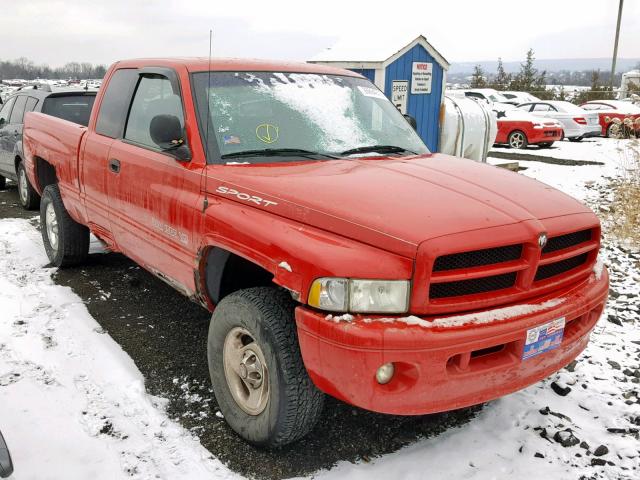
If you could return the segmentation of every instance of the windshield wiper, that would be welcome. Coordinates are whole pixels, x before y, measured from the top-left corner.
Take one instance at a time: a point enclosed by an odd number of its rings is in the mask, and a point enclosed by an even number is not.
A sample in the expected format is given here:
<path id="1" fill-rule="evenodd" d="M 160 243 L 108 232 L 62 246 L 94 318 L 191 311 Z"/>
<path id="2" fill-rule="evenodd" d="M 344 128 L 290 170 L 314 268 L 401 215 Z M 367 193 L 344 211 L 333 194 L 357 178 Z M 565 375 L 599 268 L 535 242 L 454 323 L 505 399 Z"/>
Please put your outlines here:
<path id="1" fill-rule="evenodd" d="M 261 149 L 240 151 L 221 155 L 221 159 L 257 156 L 319 156 L 334 159 L 338 157 L 323 153 L 301 149 L 291 148 L 282 148 L 272 149 L 269 148 L 265 149 Z"/>
<path id="2" fill-rule="evenodd" d="M 341 152 L 341 155 L 349 155 L 361 153 L 368 153 L 372 152 L 383 153 L 396 153 L 407 152 L 416 155 L 416 152 L 411 151 L 406 149 L 402 147 L 391 145 L 373 145 L 369 146 L 358 147 Z"/>

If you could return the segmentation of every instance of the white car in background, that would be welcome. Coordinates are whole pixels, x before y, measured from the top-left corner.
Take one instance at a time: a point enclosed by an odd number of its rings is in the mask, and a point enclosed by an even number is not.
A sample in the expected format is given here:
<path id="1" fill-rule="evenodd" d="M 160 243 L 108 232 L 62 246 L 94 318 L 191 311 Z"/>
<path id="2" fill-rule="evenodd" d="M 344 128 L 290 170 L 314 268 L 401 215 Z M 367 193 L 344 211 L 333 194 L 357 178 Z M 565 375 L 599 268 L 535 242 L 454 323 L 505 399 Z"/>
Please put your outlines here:
<path id="1" fill-rule="evenodd" d="M 508 99 L 510 103 L 517 105 L 527 102 L 540 102 L 541 100 L 533 95 L 529 93 L 525 92 L 511 91 L 503 91 L 499 93 L 501 93 L 504 97 Z"/>
<path id="2" fill-rule="evenodd" d="M 514 102 L 510 101 L 499 92 L 497 90 L 488 88 L 479 88 L 477 89 L 462 90 L 465 96 L 471 98 L 475 100 L 481 100 L 486 102 L 490 104 L 495 103 L 504 103 L 508 104 Z"/>
<path id="3" fill-rule="evenodd" d="M 564 137 L 572 141 L 580 141 L 584 138 L 601 135 L 601 128 L 599 122 L 599 118 L 597 113 L 592 113 L 567 101 L 538 101 L 520 104 L 518 108 L 539 117 L 550 118 L 554 119 L 561 123 L 564 133 Z"/>

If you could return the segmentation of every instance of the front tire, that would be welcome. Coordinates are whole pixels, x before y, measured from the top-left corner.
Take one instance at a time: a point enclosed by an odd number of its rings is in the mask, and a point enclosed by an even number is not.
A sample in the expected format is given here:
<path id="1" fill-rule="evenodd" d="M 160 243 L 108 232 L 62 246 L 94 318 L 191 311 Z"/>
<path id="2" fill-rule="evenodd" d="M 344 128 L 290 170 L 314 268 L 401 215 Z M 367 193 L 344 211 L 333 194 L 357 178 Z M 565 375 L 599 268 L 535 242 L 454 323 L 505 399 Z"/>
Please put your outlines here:
<path id="1" fill-rule="evenodd" d="M 57 185 L 49 185 L 44 189 L 40 207 L 41 231 L 46 252 L 51 264 L 57 267 L 66 267 L 80 264 L 86 259 L 89 249 L 89 229 L 73 220 L 70 216 L 64 205 Z"/>
<path id="2" fill-rule="evenodd" d="M 23 207 L 28 210 L 36 209 L 39 205 L 40 201 L 40 196 L 32 186 L 28 179 L 23 163 L 19 162 L 16 170 L 18 182 L 18 190 L 20 202 Z"/>
<path id="3" fill-rule="evenodd" d="M 515 130 L 509 134 L 508 143 L 511 148 L 524 149 L 528 146 L 528 140 L 525 133 L 519 130 Z"/>
<path id="4" fill-rule="evenodd" d="M 214 392 L 221 411 L 230 427 L 248 442 L 261 447 L 275 448 L 297 441 L 311 431 L 321 414 L 324 396 L 313 384 L 304 366 L 299 347 L 294 315 L 294 303 L 287 292 L 269 287 L 257 287 L 238 291 L 226 296 L 217 306 L 212 316 L 208 337 L 208 364 Z"/>

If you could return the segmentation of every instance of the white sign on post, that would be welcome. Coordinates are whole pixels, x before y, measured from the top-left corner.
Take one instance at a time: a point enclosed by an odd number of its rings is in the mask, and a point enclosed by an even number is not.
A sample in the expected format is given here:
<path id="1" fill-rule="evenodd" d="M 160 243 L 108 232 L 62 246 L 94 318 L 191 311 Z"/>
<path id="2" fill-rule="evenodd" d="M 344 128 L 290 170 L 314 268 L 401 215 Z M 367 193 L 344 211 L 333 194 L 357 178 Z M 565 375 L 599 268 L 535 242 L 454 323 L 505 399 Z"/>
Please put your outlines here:
<path id="1" fill-rule="evenodd" d="M 402 80 L 393 80 L 392 83 L 391 101 L 399 110 L 404 116 L 407 112 L 408 81 Z"/>
<path id="2" fill-rule="evenodd" d="M 413 94 L 427 94 L 431 93 L 433 64 L 424 62 L 412 62 L 412 69 L 411 92 Z"/>

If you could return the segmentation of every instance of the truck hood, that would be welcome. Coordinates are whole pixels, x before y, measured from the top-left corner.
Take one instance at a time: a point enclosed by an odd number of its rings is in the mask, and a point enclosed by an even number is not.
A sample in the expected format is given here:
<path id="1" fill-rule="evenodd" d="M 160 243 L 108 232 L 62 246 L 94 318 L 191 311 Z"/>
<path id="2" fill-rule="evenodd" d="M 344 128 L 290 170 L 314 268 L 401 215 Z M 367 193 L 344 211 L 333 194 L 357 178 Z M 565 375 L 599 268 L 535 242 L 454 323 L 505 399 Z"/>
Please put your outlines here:
<path id="1" fill-rule="evenodd" d="M 413 256 L 420 242 L 442 236 L 526 221 L 589 212 L 586 207 L 573 198 L 543 183 L 501 168 L 442 154 L 431 154 L 422 156 L 359 158 L 340 160 L 241 165 L 211 165 L 207 167 L 207 189 L 211 194 L 247 204 L 301 223 L 329 231 L 406 256 Z"/>

